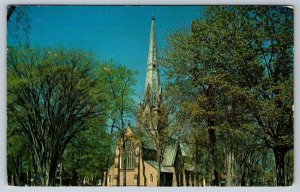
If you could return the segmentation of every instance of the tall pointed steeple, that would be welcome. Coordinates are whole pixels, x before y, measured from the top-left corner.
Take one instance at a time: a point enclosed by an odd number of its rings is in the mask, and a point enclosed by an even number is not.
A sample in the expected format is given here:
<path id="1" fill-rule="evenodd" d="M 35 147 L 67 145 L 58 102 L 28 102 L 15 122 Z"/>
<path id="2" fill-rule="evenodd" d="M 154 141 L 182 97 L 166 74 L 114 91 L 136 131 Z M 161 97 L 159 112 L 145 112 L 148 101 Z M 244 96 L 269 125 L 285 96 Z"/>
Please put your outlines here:
<path id="1" fill-rule="evenodd" d="M 156 44 L 155 23 L 155 19 L 156 18 L 152 17 L 149 46 L 148 55 L 147 70 L 146 75 L 144 92 L 145 96 L 145 101 L 146 103 L 150 102 L 151 106 L 159 101 L 160 86 L 159 75 L 159 67 L 157 63 L 157 49 Z"/>

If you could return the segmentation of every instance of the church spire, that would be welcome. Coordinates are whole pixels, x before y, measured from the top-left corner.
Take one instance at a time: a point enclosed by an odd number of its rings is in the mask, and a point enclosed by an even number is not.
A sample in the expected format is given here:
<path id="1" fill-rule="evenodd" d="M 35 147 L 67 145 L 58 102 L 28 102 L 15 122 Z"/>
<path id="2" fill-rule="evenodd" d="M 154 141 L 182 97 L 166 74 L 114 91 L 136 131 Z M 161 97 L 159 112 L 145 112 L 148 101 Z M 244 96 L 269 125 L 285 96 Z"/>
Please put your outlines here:
<path id="1" fill-rule="evenodd" d="M 146 74 L 145 85 L 145 92 L 144 90 L 145 98 L 145 102 L 150 101 L 151 104 L 154 104 L 159 101 L 159 91 L 160 87 L 159 78 L 159 68 L 157 64 L 157 50 L 156 43 L 155 24 L 155 19 L 156 18 L 152 17 L 151 27 L 150 38 L 148 54 L 147 70 Z"/>
<path id="2" fill-rule="evenodd" d="M 150 38 L 148 54 L 148 65 L 150 65 L 156 63 L 156 42 L 155 25 L 155 18 L 153 15 L 152 19 L 151 26 Z"/>

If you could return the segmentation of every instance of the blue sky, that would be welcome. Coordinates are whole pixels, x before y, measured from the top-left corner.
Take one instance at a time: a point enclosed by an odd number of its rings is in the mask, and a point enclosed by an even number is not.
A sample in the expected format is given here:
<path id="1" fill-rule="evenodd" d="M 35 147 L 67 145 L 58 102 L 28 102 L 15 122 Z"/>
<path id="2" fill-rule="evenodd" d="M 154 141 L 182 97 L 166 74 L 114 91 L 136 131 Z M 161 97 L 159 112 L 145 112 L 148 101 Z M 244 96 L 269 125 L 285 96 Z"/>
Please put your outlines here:
<path id="1" fill-rule="evenodd" d="M 29 37 L 31 46 L 58 48 L 58 47 L 69 48 L 73 48 L 93 52 L 100 60 L 107 61 L 112 59 L 115 63 L 126 66 L 131 69 L 138 71 L 138 82 L 136 88 L 137 95 L 143 95 L 149 41 L 151 18 L 154 15 L 156 19 L 156 36 L 159 50 L 166 46 L 165 38 L 168 33 L 176 29 L 189 26 L 192 20 L 200 17 L 203 7 L 199 6 L 31 6 L 28 10 L 29 22 L 31 27 Z M 8 45 L 14 45 L 15 41 L 11 31 L 15 21 L 15 17 L 12 17 L 8 26 Z"/>

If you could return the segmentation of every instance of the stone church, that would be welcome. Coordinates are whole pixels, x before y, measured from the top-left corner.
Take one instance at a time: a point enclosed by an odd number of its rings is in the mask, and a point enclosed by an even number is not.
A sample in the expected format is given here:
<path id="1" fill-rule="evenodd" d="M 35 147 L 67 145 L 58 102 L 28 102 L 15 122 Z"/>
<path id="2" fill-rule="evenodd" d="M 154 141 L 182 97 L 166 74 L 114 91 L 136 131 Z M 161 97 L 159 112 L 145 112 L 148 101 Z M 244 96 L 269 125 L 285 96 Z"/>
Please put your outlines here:
<path id="1" fill-rule="evenodd" d="M 159 135 L 159 120 L 165 119 L 159 117 L 166 114 L 161 113 L 164 106 L 163 102 L 162 89 L 159 77 L 159 67 L 157 61 L 157 57 L 155 27 L 155 18 L 152 16 L 147 68 L 146 77 L 145 81 L 144 98 L 143 102 L 139 101 L 138 106 L 137 128 L 128 125 L 125 132 L 126 158 L 126 186 L 157 186 L 159 165 L 157 159 L 158 152 L 156 139 Z M 177 139 L 169 137 L 161 156 L 161 172 L 160 176 L 161 186 L 194 186 L 196 181 L 193 172 L 193 167 L 184 164 L 184 159 L 189 158 L 189 148 L 186 144 L 182 143 Z M 107 170 L 107 186 L 117 186 L 117 182 L 119 177 L 120 186 L 123 186 L 123 175 L 122 146 L 123 142 L 120 137 L 116 146 L 114 164 Z M 119 175 L 118 172 L 118 168 L 120 168 Z"/>

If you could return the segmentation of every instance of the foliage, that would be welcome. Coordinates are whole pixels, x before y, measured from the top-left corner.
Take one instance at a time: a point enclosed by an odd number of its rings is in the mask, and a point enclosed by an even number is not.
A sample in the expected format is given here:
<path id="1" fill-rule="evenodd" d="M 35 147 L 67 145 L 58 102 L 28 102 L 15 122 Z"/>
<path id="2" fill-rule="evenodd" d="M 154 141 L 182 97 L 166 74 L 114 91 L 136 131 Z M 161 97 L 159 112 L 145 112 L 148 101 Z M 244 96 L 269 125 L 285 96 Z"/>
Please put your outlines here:
<path id="1" fill-rule="evenodd" d="M 229 6 L 211 6 L 206 9 L 204 17 L 193 21 L 190 28 L 176 31 L 167 36 L 168 45 L 162 62 L 166 68 L 170 91 L 179 104 L 180 112 L 178 117 L 187 119 L 190 129 L 186 133 L 191 133 L 194 141 L 200 144 L 199 140 L 203 135 L 203 129 L 207 129 L 207 148 L 211 165 L 211 185 L 218 185 L 217 176 L 224 171 L 225 155 L 233 152 L 235 159 L 242 158 L 238 166 L 241 168 L 248 167 L 245 163 L 250 161 L 252 171 L 244 169 L 246 174 L 254 171 L 255 162 L 261 162 L 265 157 L 264 148 L 265 144 L 274 151 L 277 170 L 277 185 L 284 185 L 284 169 L 283 162 L 285 153 L 293 147 L 293 114 L 292 110 L 293 100 L 293 11 L 289 8 L 277 6 L 264 7 L 256 6 L 245 6 L 241 7 Z M 253 153 L 252 157 L 246 161 L 244 157 Z M 236 147 L 237 143 L 243 144 Z M 221 152 L 225 150 L 225 154 Z"/>
<path id="2" fill-rule="evenodd" d="M 110 109 L 108 115 L 107 113 L 107 118 L 111 119 L 111 121 L 115 122 L 115 127 L 119 130 L 124 131 L 125 127 L 124 126 L 125 121 L 131 121 L 131 114 L 133 110 L 134 104 L 133 98 L 134 92 L 133 88 L 136 83 L 136 72 L 130 70 L 123 66 L 117 65 L 110 62 L 106 64 L 100 66 L 97 72 L 98 84 L 98 90 L 103 98 L 104 98 L 109 102 L 108 104 Z"/>
<path id="3" fill-rule="evenodd" d="M 129 123 L 132 119 L 134 104 L 133 98 L 134 92 L 133 88 L 136 83 L 136 72 L 128 69 L 123 66 L 116 65 L 111 62 L 99 67 L 101 68 L 97 71 L 98 83 L 98 89 L 100 92 L 102 97 L 108 101 L 108 105 L 109 109 L 107 114 L 107 118 L 111 121 L 111 134 L 115 131 L 117 131 L 117 136 L 119 140 L 121 146 L 117 146 L 118 148 L 122 148 L 122 153 L 119 153 L 118 158 L 118 165 L 120 164 L 122 154 L 123 176 L 123 186 L 126 186 L 126 165 L 127 161 L 126 148 L 126 143 L 125 132 L 127 127 L 126 123 L 130 124 Z M 117 180 L 117 185 L 120 186 L 120 176 Z M 117 175 L 120 175 L 120 166 L 118 166 L 118 173 Z M 108 155 L 107 163 L 106 165 L 108 170 L 108 159 L 110 158 Z M 112 148 L 108 147 L 108 152 Z M 108 180 L 105 178 L 105 182 Z"/>
<path id="4" fill-rule="evenodd" d="M 106 162 L 107 158 L 113 151 L 107 151 L 107 147 L 112 144 L 112 135 L 106 132 L 104 124 L 102 119 L 94 119 L 87 124 L 87 130 L 77 135 L 67 147 L 64 153 L 62 162 L 64 167 L 64 170 L 62 174 L 64 178 L 71 178 L 71 182 L 65 181 L 67 186 L 68 184 L 75 185 L 99 185 L 99 178 L 102 182 L 104 180 L 103 176 L 106 169 Z M 83 183 L 82 182 L 87 179 L 92 182 Z"/>
<path id="5" fill-rule="evenodd" d="M 47 49 L 43 50 L 31 49 L 19 49 L 9 48 L 7 57 L 8 79 L 8 130 L 15 129 L 24 139 L 28 145 L 33 158 L 33 166 L 35 169 L 35 182 L 39 185 L 54 185 L 58 162 L 66 147 L 76 135 L 86 128 L 87 120 L 96 117 L 101 113 L 102 103 L 102 99 L 94 94 L 95 82 L 90 72 L 91 66 L 95 61 L 91 55 L 74 51 L 56 50 Z"/>
<path id="6" fill-rule="evenodd" d="M 294 29 L 293 10 L 283 6 L 208 6 L 202 18 L 193 21 L 190 27 L 172 32 L 167 37 L 168 45 L 162 58 L 159 62 L 166 70 L 167 87 L 164 100 L 156 106 L 148 106 L 154 113 L 136 115 L 138 124 L 149 132 L 148 136 L 155 142 L 157 153 L 157 162 L 160 170 L 164 149 L 174 134 L 183 142 L 189 145 L 191 150 L 190 159 L 179 159 L 193 169 L 197 186 L 201 185 L 200 180 L 205 179 L 211 185 L 220 185 L 225 176 L 227 185 L 291 185 L 293 181 L 293 137 L 293 101 Z M 72 50 L 56 49 L 29 49 L 28 35 L 30 28 L 25 9 L 10 5 L 7 19 L 15 19 L 18 26 L 10 26 L 19 44 L 25 41 L 25 48 L 8 47 L 7 58 L 7 83 L 8 147 L 7 152 L 8 172 L 14 185 L 58 185 L 56 177 L 60 175 L 60 184 L 83 185 L 97 185 L 99 180 L 106 181 L 103 177 L 111 164 L 114 138 L 118 138 L 123 162 L 123 185 L 126 186 L 126 141 L 125 136 L 126 124 L 133 119 L 134 103 L 133 98 L 136 72 L 112 63 L 100 64 L 91 54 Z M 158 186 L 162 182 L 158 172 Z M 120 154 L 117 159 L 120 166 Z M 121 185 L 119 176 L 117 184 Z M 97 65 L 97 70 L 91 69 Z"/>

